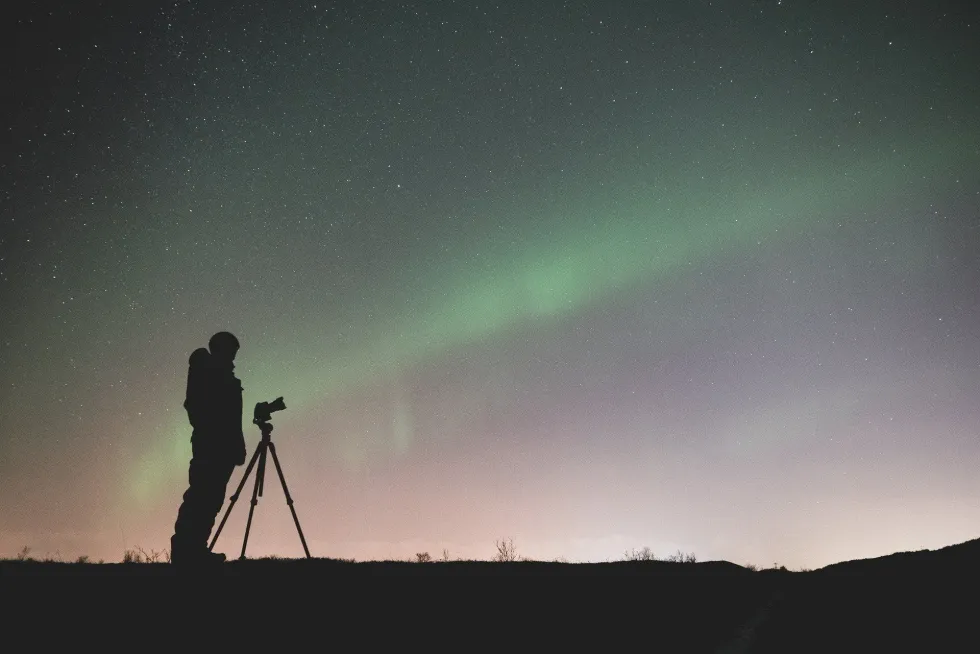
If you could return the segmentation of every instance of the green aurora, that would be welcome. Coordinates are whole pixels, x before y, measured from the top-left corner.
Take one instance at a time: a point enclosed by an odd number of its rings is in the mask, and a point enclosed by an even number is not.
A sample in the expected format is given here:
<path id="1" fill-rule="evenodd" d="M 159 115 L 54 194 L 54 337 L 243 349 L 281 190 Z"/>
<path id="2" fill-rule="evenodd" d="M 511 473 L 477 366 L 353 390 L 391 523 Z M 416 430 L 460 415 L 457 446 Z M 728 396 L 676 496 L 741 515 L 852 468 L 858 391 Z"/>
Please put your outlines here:
<path id="1" fill-rule="evenodd" d="M 976 135 L 939 138 L 927 144 L 910 143 L 873 159 L 806 161 L 811 176 L 774 179 L 766 188 L 748 184 L 737 177 L 728 185 L 705 183 L 698 189 L 678 172 L 652 189 L 644 182 L 625 184 L 600 199 L 581 200 L 546 221 L 562 229 L 546 238 L 513 241 L 490 261 L 472 256 L 500 245 L 481 241 L 459 261 L 447 259 L 418 278 L 404 281 L 417 290 L 403 311 L 354 326 L 357 346 L 336 351 L 320 324 L 303 325 L 308 334 L 299 350 L 312 355 L 294 360 L 270 349 L 249 352 L 249 376 L 281 391 L 291 412 L 299 412 L 391 376 L 445 350 L 483 341 L 517 326 L 566 319 L 629 285 L 662 281 L 684 273 L 686 267 L 743 248 L 763 247 L 806 230 L 832 229 L 844 217 L 872 211 L 879 213 L 915 197 L 922 170 L 948 169 L 951 174 L 976 156 Z M 183 475 L 190 455 L 189 429 L 182 412 L 160 427 L 137 465 L 128 473 L 126 500 L 143 505 L 154 501 L 173 479 Z M 402 407 L 394 417 L 400 450 L 410 446 L 410 407 Z M 348 449 L 337 453 L 354 461 L 359 454 Z M 905 265 L 915 266 L 915 252 L 908 252 Z"/>

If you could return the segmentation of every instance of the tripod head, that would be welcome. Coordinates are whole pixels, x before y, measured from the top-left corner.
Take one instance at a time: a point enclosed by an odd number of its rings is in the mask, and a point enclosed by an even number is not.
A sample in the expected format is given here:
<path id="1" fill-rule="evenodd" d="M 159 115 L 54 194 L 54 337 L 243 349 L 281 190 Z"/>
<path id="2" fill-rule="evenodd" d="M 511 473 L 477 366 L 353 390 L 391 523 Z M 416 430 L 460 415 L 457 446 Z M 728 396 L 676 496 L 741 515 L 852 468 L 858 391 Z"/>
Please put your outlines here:
<path id="1" fill-rule="evenodd" d="M 262 440 L 271 440 L 271 432 L 273 431 L 273 427 L 272 423 L 266 422 L 256 423 L 261 431 Z"/>

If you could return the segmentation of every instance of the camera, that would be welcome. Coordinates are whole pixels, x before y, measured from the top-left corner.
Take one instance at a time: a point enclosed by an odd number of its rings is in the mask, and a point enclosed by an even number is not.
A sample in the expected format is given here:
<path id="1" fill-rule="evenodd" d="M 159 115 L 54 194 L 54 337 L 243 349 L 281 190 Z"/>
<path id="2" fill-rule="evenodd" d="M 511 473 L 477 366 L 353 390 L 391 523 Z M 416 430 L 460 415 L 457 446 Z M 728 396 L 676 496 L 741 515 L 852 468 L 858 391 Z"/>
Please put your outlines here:
<path id="1" fill-rule="evenodd" d="M 271 417 L 271 413 L 283 410 L 286 408 L 282 397 L 278 397 L 277 399 L 271 402 L 260 402 L 255 405 L 253 416 L 253 423 L 258 424 L 267 422 Z"/>

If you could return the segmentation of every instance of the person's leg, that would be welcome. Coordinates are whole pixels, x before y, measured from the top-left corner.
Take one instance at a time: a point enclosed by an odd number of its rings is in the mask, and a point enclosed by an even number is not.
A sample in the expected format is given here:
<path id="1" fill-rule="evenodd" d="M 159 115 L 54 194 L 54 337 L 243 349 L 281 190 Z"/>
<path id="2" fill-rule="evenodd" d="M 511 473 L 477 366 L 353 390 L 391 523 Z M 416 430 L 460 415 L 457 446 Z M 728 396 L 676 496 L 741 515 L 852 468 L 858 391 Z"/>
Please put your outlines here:
<path id="1" fill-rule="evenodd" d="M 209 542 L 216 519 L 226 499 L 227 487 L 235 466 L 229 463 L 217 462 L 209 465 L 207 484 L 206 488 L 207 496 L 204 500 L 201 511 L 200 529 L 204 535 L 205 541 Z"/>
<path id="2" fill-rule="evenodd" d="M 200 556 L 207 548 L 208 531 L 204 529 L 208 507 L 210 503 L 209 482 L 213 473 L 209 470 L 212 466 L 196 456 L 191 460 L 188 473 L 189 485 L 183 495 L 183 501 L 179 508 L 171 543 L 171 561 L 176 562 Z"/>

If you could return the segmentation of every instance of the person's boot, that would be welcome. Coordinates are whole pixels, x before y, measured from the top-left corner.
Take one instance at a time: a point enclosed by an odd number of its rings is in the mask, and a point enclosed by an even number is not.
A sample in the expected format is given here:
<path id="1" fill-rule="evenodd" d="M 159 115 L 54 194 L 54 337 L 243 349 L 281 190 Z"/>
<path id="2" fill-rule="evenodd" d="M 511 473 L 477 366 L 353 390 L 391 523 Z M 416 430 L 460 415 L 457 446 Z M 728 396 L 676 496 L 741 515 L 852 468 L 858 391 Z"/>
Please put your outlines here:
<path id="1" fill-rule="evenodd" d="M 206 549 L 188 552 L 184 551 L 175 556 L 172 556 L 171 562 L 176 568 L 196 570 L 213 568 L 222 564 L 226 561 L 226 554 L 211 552 Z"/>
<path id="2" fill-rule="evenodd" d="M 226 562 L 227 558 L 224 553 L 214 552 L 206 549 L 205 553 L 205 557 L 209 563 L 213 563 L 218 564 Z"/>
<path id="3" fill-rule="evenodd" d="M 187 566 L 198 566 L 225 562 L 226 558 L 226 554 L 211 552 L 205 545 L 201 544 L 195 546 L 189 545 L 175 535 L 171 539 L 171 555 L 170 560 L 172 565 Z"/>

